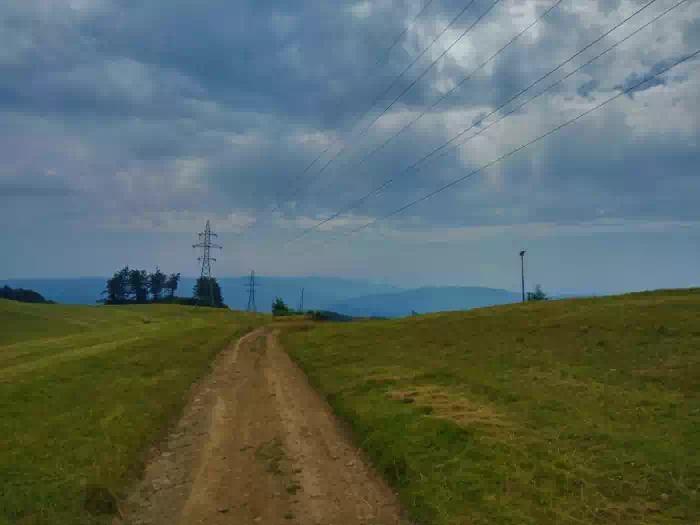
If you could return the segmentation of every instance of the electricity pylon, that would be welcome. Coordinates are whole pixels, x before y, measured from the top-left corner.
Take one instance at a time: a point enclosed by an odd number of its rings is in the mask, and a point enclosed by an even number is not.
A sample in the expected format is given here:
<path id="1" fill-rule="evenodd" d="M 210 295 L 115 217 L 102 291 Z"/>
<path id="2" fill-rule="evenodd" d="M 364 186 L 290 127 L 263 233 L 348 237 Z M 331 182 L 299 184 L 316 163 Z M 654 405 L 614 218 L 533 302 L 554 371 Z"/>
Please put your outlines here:
<path id="1" fill-rule="evenodd" d="M 256 312 L 255 293 L 255 288 L 259 285 L 255 280 L 255 274 L 252 270 L 248 282 L 246 285 L 247 289 L 248 287 L 249 295 L 247 309 L 248 312 Z"/>
<path id="2" fill-rule="evenodd" d="M 208 219 L 207 221 L 205 231 L 198 234 L 200 241 L 198 244 L 193 245 L 193 248 L 203 248 L 203 255 L 198 257 L 198 261 L 201 261 L 202 265 L 201 267 L 200 282 L 204 282 L 205 277 L 208 281 L 209 285 L 209 296 L 211 306 L 214 306 L 213 288 L 213 284 L 211 276 L 211 261 L 216 262 L 216 259 L 210 256 L 211 248 L 216 248 L 223 249 L 220 245 L 211 242 L 212 237 L 216 238 L 218 235 L 211 232 L 210 223 Z"/>

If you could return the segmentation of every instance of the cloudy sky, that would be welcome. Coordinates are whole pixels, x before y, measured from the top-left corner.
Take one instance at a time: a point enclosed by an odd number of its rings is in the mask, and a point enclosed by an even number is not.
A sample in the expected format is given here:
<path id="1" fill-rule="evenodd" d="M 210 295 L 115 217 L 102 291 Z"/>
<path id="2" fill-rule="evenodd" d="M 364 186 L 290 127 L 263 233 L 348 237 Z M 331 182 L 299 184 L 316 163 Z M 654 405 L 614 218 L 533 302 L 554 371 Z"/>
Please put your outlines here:
<path id="1" fill-rule="evenodd" d="M 5 0 L 0 6 L 0 278 L 104 276 L 123 265 L 198 274 L 194 244 L 208 219 L 224 247 L 213 269 L 217 275 L 239 275 L 254 269 L 261 275 L 329 275 L 363 278 L 405 286 L 448 284 L 519 288 L 519 250 L 526 249 L 527 281 L 543 283 L 545 290 L 610 292 L 700 284 L 700 60 L 689 60 L 543 139 L 430 198 L 355 233 L 349 233 L 503 156 L 700 49 L 700 2 L 688 0 L 573 75 L 567 75 L 677 4 L 679 0 L 434 0 L 421 12 L 428 0 L 290 0 L 274 2 L 267 0 Z M 414 171 L 407 168 L 465 130 L 464 145 L 431 157 Z M 565 61 L 633 14 L 631 19 L 572 60 Z M 502 108 L 507 101 L 564 62 L 564 66 Z M 390 180 L 391 185 L 355 206 L 349 205 Z M 353 208 L 312 230 L 316 225 L 345 208 Z M 493 55 L 535 21 L 539 20 L 500 53 Z"/>

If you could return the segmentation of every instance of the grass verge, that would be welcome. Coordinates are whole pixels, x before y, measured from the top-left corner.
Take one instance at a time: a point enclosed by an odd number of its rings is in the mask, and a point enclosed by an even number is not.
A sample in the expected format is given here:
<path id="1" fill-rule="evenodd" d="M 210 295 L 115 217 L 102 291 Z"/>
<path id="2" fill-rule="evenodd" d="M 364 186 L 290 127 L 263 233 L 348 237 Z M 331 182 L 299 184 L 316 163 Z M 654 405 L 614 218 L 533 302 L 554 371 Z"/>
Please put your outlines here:
<path id="1" fill-rule="evenodd" d="M 165 435 L 169 426 L 182 411 L 185 393 L 193 382 L 207 372 L 215 355 L 234 340 L 262 323 L 261 317 L 212 309 L 165 305 L 100 307 L 79 307 L 51 305 L 32 305 L 0 300 L 0 476 L 0 523 L 64 524 L 68 525 L 110 522 L 118 499 L 140 473 L 150 447 Z"/>
<path id="2" fill-rule="evenodd" d="M 408 318 L 394 321 L 315 325 L 311 330 L 287 331 L 283 343 L 340 416 L 350 423 L 356 440 L 398 491 L 404 505 L 418 522 L 439 525 L 476 524 L 700 524 L 700 289 L 638 294 L 609 298 L 544 302 Z"/>

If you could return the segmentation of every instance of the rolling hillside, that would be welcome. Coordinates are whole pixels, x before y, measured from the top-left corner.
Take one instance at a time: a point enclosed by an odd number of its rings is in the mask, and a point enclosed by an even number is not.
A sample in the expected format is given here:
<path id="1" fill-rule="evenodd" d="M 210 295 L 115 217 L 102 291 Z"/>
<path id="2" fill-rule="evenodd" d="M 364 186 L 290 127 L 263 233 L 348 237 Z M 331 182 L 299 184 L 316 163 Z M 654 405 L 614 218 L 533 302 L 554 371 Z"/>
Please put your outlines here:
<path id="1" fill-rule="evenodd" d="M 516 525 L 579 524 L 700 524 L 700 289 L 633 294 L 615 297 L 520 304 L 378 322 L 315 325 L 286 335 L 283 343 L 338 413 L 349 422 L 357 442 L 397 489 L 406 508 L 421 523 L 437 525 L 478 524 Z"/>
<path id="2" fill-rule="evenodd" d="M 90 515 L 86 497 L 97 497 L 95 504 L 109 507 L 109 494 L 122 498 L 123 491 L 140 472 L 149 448 L 161 438 L 184 404 L 184 395 L 192 383 L 209 369 L 214 356 L 242 334 L 263 323 L 262 317 L 205 308 L 199 309 L 172 305 L 99 307 L 28 304 L 0 299 L 0 523 L 52 524 L 105 523 Z"/>

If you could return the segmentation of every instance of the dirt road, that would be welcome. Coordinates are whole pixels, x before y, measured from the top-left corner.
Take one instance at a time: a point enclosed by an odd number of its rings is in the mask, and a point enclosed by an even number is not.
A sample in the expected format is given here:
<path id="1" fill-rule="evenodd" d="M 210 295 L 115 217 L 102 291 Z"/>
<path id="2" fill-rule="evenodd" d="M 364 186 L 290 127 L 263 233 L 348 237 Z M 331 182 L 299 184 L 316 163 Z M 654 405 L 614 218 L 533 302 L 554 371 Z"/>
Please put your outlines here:
<path id="1" fill-rule="evenodd" d="M 220 356 L 211 375 L 196 386 L 180 423 L 148 467 L 143 481 L 122 508 L 126 522 L 135 524 L 180 525 L 208 524 L 265 525 L 269 524 L 378 525 L 407 523 L 400 518 L 395 496 L 382 480 L 371 470 L 337 423 L 330 409 L 308 384 L 304 375 L 279 347 L 277 334 L 267 329 L 249 334 Z"/>

